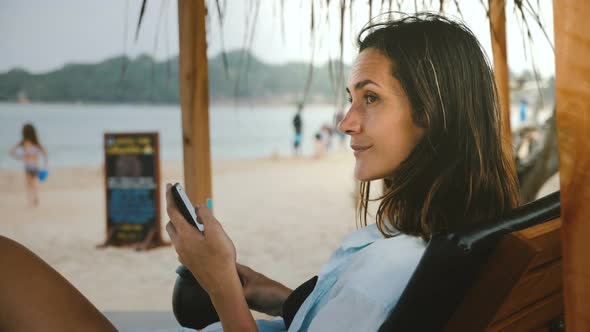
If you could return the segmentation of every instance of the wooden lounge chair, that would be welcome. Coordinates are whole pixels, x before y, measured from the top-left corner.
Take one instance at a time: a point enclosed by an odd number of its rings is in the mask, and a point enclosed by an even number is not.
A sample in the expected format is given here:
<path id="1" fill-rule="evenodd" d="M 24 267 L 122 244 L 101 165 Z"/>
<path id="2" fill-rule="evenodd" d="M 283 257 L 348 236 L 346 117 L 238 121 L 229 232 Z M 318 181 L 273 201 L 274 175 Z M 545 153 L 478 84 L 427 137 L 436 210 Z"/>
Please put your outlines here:
<path id="1" fill-rule="evenodd" d="M 555 219 L 546 223 L 508 235 L 503 239 L 482 271 L 478 279 L 469 291 L 445 327 L 446 331 L 512 331 L 555 330 L 560 328 L 560 317 L 563 313 L 563 290 L 560 231 L 561 219 Z"/>
<path id="2" fill-rule="evenodd" d="M 492 225 L 434 237 L 429 243 L 426 251 L 396 306 L 379 331 L 522 331 L 559 329 L 559 317 L 563 313 L 560 232 L 560 214 L 559 191 L 519 208 Z"/>

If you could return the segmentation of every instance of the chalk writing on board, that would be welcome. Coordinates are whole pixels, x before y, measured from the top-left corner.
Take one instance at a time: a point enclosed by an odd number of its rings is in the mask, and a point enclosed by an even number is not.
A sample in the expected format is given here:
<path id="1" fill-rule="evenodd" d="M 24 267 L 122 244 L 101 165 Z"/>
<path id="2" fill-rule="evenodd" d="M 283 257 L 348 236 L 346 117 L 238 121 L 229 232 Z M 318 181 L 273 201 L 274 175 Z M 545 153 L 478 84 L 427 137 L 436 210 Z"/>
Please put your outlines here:
<path id="1" fill-rule="evenodd" d="M 151 191 L 146 189 L 112 189 L 111 192 L 109 206 L 109 215 L 114 224 L 122 223 L 143 224 L 147 223 L 155 217 L 155 209 Z"/>
<path id="2" fill-rule="evenodd" d="M 153 177 L 109 177 L 107 184 L 108 188 L 113 189 L 152 189 L 156 188 L 156 184 L 154 181 Z"/>

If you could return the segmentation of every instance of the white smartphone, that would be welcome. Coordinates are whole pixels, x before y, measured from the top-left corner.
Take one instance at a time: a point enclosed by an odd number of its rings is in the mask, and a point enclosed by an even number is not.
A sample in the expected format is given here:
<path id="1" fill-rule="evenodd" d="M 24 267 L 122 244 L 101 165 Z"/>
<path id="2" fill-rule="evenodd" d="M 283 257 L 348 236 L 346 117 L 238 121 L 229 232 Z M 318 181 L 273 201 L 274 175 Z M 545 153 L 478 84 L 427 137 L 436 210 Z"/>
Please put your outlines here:
<path id="1" fill-rule="evenodd" d="M 200 231 L 203 232 L 205 228 L 203 224 L 199 222 L 198 218 L 196 214 L 195 209 L 193 205 L 190 201 L 183 188 L 179 183 L 175 183 L 172 188 L 172 195 L 174 198 L 177 206 L 189 224 L 195 227 Z"/>

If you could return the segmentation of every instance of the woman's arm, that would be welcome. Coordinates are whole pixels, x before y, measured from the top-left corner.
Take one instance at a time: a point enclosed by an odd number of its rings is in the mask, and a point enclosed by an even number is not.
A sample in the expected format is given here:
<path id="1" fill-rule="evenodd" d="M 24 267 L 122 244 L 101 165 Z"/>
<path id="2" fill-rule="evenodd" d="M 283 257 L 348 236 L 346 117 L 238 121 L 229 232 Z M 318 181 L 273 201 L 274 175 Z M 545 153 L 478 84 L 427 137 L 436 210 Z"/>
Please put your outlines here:
<path id="1" fill-rule="evenodd" d="M 271 279 L 260 273 L 253 270 L 246 265 L 237 264 L 237 270 L 242 284 L 244 295 L 249 307 L 254 310 L 273 316 L 282 316 L 283 305 L 287 298 L 292 293 L 291 289 L 276 281 Z"/>
<path id="2" fill-rule="evenodd" d="M 220 287 L 209 292 L 210 297 L 222 324 L 224 331 L 259 331 L 249 310 L 237 272 L 234 272 L 229 275 L 227 280 L 220 280 Z"/>

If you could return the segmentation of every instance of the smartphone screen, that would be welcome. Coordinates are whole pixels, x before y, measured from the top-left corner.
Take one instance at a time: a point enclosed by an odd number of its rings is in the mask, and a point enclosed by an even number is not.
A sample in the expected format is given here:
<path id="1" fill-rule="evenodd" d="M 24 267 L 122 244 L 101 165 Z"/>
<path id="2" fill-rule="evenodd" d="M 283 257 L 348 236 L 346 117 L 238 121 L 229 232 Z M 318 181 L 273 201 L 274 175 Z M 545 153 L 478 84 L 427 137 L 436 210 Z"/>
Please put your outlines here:
<path id="1" fill-rule="evenodd" d="M 190 224 L 196 227 L 202 232 L 204 231 L 204 225 L 199 222 L 194 207 L 190 201 L 183 188 L 178 182 L 172 187 L 173 196 L 181 212 Z"/>

